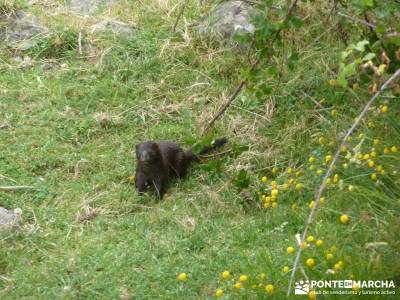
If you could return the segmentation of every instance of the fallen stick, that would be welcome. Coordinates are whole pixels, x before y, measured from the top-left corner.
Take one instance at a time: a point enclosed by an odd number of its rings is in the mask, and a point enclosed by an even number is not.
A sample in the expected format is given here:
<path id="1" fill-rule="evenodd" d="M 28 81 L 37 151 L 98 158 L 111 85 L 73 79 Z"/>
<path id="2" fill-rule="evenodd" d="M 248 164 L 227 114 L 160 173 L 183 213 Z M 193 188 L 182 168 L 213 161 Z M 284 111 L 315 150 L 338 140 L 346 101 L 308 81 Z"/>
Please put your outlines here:
<path id="1" fill-rule="evenodd" d="M 32 186 L 0 186 L 0 191 L 10 192 L 13 191 L 21 190 L 32 189 L 36 189 Z"/>

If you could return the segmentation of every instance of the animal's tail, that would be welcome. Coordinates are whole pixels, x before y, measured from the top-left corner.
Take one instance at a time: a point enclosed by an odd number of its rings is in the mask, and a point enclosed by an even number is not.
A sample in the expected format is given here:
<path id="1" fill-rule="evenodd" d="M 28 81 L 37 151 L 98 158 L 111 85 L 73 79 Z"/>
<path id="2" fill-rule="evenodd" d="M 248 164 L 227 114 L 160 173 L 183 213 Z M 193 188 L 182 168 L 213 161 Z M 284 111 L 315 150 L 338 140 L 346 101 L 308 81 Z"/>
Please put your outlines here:
<path id="1" fill-rule="evenodd" d="M 213 142 L 209 145 L 204 146 L 199 152 L 198 154 L 194 154 L 193 151 L 194 150 L 190 150 L 185 153 L 186 159 L 188 162 L 193 161 L 199 161 L 199 156 L 207 153 L 222 146 L 227 142 L 227 138 L 223 137 L 224 138 L 220 138 L 213 140 Z"/>

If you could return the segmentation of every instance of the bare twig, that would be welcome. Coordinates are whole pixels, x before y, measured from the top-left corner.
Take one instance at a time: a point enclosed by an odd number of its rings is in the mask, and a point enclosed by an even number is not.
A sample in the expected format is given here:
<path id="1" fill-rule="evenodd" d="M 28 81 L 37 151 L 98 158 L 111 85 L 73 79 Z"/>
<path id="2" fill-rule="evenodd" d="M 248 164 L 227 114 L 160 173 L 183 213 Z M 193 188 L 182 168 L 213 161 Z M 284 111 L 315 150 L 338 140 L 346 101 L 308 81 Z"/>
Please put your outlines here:
<path id="1" fill-rule="evenodd" d="M 32 189 L 36 189 L 32 186 L 0 186 L 0 191 L 10 192 L 13 191 L 21 190 Z"/>
<path id="2" fill-rule="evenodd" d="M 231 96 L 228 99 L 220 108 L 216 114 L 213 117 L 206 125 L 204 129 L 204 133 L 208 132 L 208 131 L 213 124 L 226 110 L 237 97 L 240 93 L 243 88 L 248 81 L 248 79 L 242 79 L 235 89 Z M 284 20 L 283 23 L 287 22 L 287 21 L 292 14 L 296 5 L 298 1 L 299 0 L 294 0 L 289 8 Z M 268 42 L 268 47 L 272 47 L 271 46 L 278 38 L 282 30 L 281 26 L 277 31 L 272 40 Z M 262 59 L 260 55 L 257 60 L 251 65 L 250 72 L 254 71 L 256 68 L 260 63 Z"/>
<path id="3" fill-rule="evenodd" d="M 187 5 L 187 1 L 185 1 L 182 5 L 175 22 L 172 29 L 172 32 L 175 33 L 176 29 L 176 28 L 183 13 Z"/>
<path id="4" fill-rule="evenodd" d="M 348 137 L 349 137 L 358 125 L 373 103 L 390 84 L 397 79 L 400 75 L 400 69 L 398 69 L 381 87 L 377 93 L 369 100 L 351 127 L 346 133 L 337 149 L 337 150 L 319 188 L 314 205 L 307 219 L 306 223 L 301 239 L 301 245 L 304 243 L 308 230 L 313 221 L 313 219 L 317 211 L 318 205 L 320 201 L 321 196 L 326 186 L 327 179 L 331 174 L 334 166 L 339 157 L 341 150 L 342 146 L 344 146 Z M 288 297 L 290 294 L 293 281 L 299 263 L 302 247 L 299 247 L 294 261 L 294 264 L 289 282 L 287 293 Z"/>
<path id="5" fill-rule="evenodd" d="M 82 31 L 79 31 L 78 38 L 78 50 L 80 55 L 82 55 Z"/>
<path id="6" fill-rule="evenodd" d="M 374 30 L 376 29 L 376 25 L 373 24 L 360 19 L 354 18 L 356 17 L 349 16 L 340 12 L 337 14 L 343 17 L 358 23 L 360 23 L 369 27 Z"/>

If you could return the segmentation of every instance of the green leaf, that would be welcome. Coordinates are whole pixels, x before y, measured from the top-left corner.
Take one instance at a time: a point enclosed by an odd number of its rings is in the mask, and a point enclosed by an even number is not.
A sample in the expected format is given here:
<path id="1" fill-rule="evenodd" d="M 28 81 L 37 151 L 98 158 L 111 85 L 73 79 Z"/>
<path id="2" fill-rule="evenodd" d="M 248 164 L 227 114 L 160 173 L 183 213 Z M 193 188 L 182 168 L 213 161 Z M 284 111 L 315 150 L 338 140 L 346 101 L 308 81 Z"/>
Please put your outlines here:
<path id="1" fill-rule="evenodd" d="M 364 7 L 366 7 L 370 8 L 374 6 L 374 1 L 372 0 L 363 0 L 361 1 Z"/>
<path id="2" fill-rule="evenodd" d="M 299 27 L 303 26 L 304 22 L 300 18 L 296 16 L 292 16 L 290 19 L 291 22 L 295 28 L 299 28 Z"/>
<path id="3" fill-rule="evenodd" d="M 367 53 L 363 58 L 362 60 L 364 61 L 368 61 L 371 60 L 376 57 L 375 53 Z"/>
<path id="4" fill-rule="evenodd" d="M 236 177 L 235 184 L 239 189 L 240 190 L 241 190 L 248 187 L 250 184 L 250 179 L 246 171 L 244 170 L 240 170 L 237 175 Z"/>
<path id="5" fill-rule="evenodd" d="M 368 40 L 364 40 L 359 42 L 355 45 L 351 45 L 353 48 L 354 49 L 358 51 L 363 52 L 365 51 L 365 46 L 369 44 L 369 41 Z"/>

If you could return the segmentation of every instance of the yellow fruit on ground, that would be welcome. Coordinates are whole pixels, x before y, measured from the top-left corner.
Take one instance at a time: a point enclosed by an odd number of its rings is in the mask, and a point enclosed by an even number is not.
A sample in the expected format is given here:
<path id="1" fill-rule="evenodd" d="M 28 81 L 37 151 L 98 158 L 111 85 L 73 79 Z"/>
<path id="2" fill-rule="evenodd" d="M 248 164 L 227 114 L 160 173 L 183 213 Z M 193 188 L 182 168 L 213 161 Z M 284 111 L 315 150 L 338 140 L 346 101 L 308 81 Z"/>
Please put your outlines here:
<path id="1" fill-rule="evenodd" d="M 240 283 L 241 281 L 242 283 L 247 281 L 248 280 L 248 276 L 246 275 L 240 275 L 239 279 Z"/>
<path id="2" fill-rule="evenodd" d="M 349 192 L 353 192 L 355 189 L 356 188 L 352 185 L 348 185 L 350 186 L 348 188 Z"/>
<path id="3" fill-rule="evenodd" d="M 295 188 L 297 189 L 295 190 L 300 190 L 304 187 L 303 186 L 301 183 L 297 183 L 299 184 L 296 184 Z"/>
<path id="4" fill-rule="evenodd" d="M 276 174 L 278 172 L 278 168 L 277 167 L 273 167 L 272 172 L 274 174 Z"/>
<path id="5" fill-rule="evenodd" d="M 288 183 L 284 183 L 282 186 L 283 189 L 286 190 L 289 188 L 289 184 Z"/>
<path id="6" fill-rule="evenodd" d="M 335 109 L 334 108 L 331 112 L 331 116 L 336 116 L 337 114 L 337 110 Z"/>
<path id="7" fill-rule="evenodd" d="M 288 167 L 287 169 L 287 173 L 289 174 L 293 173 L 291 172 L 293 171 L 291 167 Z"/>
<path id="8" fill-rule="evenodd" d="M 311 209 L 315 208 L 314 207 L 315 202 L 313 201 L 312 200 L 309 204 L 309 208 Z"/>
<path id="9" fill-rule="evenodd" d="M 370 157 L 370 155 L 368 154 L 364 154 L 362 159 L 364 160 L 368 160 Z"/>
<path id="10" fill-rule="evenodd" d="M 314 161 L 315 163 L 315 157 L 314 156 L 310 156 L 308 160 L 308 161 L 311 165 Z"/>
<path id="11" fill-rule="evenodd" d="M 186 281 L 187 279 L 187 274 L 185 273 L 180 273 L 177 278 L 178 278 L 178 280 L 182 281 Z"/>
<path id="12" fill-rule="evenodd" d="M 224 293 L 222 289 L 217 289 L 215 293 L 215 295 L 217 298 L 222 297 Z"/>
<path id="13" fill-rule="evenodd" d="M 271 180 L 271 188 L 275 189 L 277 187 L 277 183 L 274 179 L 272 182 Z"/>
<path id="14" fill-rule="evenodd" d="M 308 169 L 312 171 L 313 169 L 314 171 L 315 167 L 314 165 L 310 165 Z"/>
<path id="15" fill-rule="evenodd" d="M 308 294 L 308 298 L 311 300 L 315 300 L 317 297 L 317 293 L 316 295 L 315 291 L 310 291 Z"/>
<path id="16" fill-rule="evenodd" d="M 341 270 L 342 266 L 340 264 L 336 263 L 334 266 L 334 270 L 335 272 L 339 272 Z"/>
<path id="17" fill-rule="evenodd" d="M 323 204 L 325 203 L 325 197 L 321 197 L 320 199 L 320 203 Z"/>
<path id="18" fill-rule="evenodd" d="M 333 157 L 331 156 L 333 155 L 326 155 L 325 158 L 325 162 L 327 163 L 331 161 Z"/>
<path id="19" fill-rule="evenodd" d="M 266 176 L 263 176 L 261 179 L 262 183 L 267 183 L 268 180 Z"/>
<path id="20" fill-rule="evenodd" d="M 306 265 L 311 268 L 315 265 L 315 260 L 312 258 L 308 258 L 306 261 Z"/>
<path id="21" fill-rule="evenodd" d="M 295 251 L 294 247 L 290 246 L 287 248 L 287 253 L 290 254 L 294 252 Z"/>
<path id="22" fill-rule="evenodd" d="M 238 283 L 235 283 L 234 288 L 237 289 L 241 289 L 242 288 L 242 284 L 240 282 L 236 282 Z"/>
<path id="23" fill-rule="evenodd" d="M 136 176 L 134 175 L 130 176 L 129 175 L 128 180 L 133 183 L 136 181 Z"/>
<path id="24" fill-rule="evenodd" d="M 378 145 L 380 142 L 380 140 L 378 139 L 374 139 L 373 142 L 374 145 Z"/>
<path id="25" fill-rule="evenodd" d="M 349 216 L 345 214 L 344 214 L 340 216 L 340 222 L 344 224 L 347 224 L 349 221 Z"/>
<path id="26" fill-rule="evenodd" d="M 326 141 L 324 137 L 321 136 L 320 138 L 319 136 L 318 143 L 321 145 L 325 144 Z"/>
<path id="27" fill-rule="evenodd" d="M 316 242 L 316 246 L 319 247 L 323 245 L 323 241 L 321 240 L 317 240 Z"/>
<path id="28" fill-rule="evenodd" d="M 389 109 L 387 105 L 385 105 L 381 107 L 381 112 L 383 113 L 387 113 Z"/>
<path id="29" fill-rule="evenodd" d="M 231 276 L 229 271 L 223 271 L 221 277 L 224 279 L 229 279 L 230 277 Z"/>
<path id="30" fill-rule="evenodd" d="M 335 256 L 331 253 L 327 253 L 326 255 L 326 259 L 328 260 L 332 260 L 334 257 Z"/>
<path id="31" fill-rule="evenodd" d="M 277 206 L 277 202 L 273 202 L 271 205 L 272 208 L 276 208 Z"/>
<path id="32" fill-rule="evenodd" d="M 386 147 L 385 146 L 383 153 L 385 154 L 389 154 L 390 153 L 390 149 Z"/>
<path id="33" fill-rule="evenodd" d="M 368 166 L 372 168 L 372 167 L 376 166 L 375 165 L 374 161 L 370 160 L 368 162 Z"/>
<path id="34" fill-rule="evenodd" d="M 295 203 L 293 203 L 291 207 L 293 211 L 294 210 L 297 208 L 297 204 Z"/>
<path id="35" fill-rule="evenodd" d="M 289 271 L 289 267 L 288 266 L 284 266 L 283 269 L 283 270 L 284 273 L 288 273 Z"/>
<path id="36" fill-rule="evenodd" d="M 274 189 L 271 190 L 271 196 L 273 197 L 277 197 L 279 192 L 278 190 L 274 188 Z"/>
<path id="37" fill-rule="evenodd" d="M 274 291 L 274 286 L 272 284 L 268 284 L 265 288 L 265 290 L 268 294 L 272 294 Z"/>
<path id="38" fill-rule="evenodd" d="M 296 177 L 300 177 L 302 175 L 301 171 L 297 171 L 295 175 Z"/>
<path id="39" fill-rule="evenodd" d="M 263 207 L 267 209 L 268 208 L 271 206 L 271 202 L 264 202 Z"/>
<path id="40" fill-rule="evenodd" d="M 378 180 L 377 179 L 377 174 L 376 173 L 372 173 L 370 176 L 370 178 L 374 181 Z"/>
<path id="41" fill-rule="evenodd" d="M 266 278 L 266 274 L 264 273 L 260 273 L 258 277 L 259 277 L 260 280 L 264 280 Z"/>
<path id="42" fill-rule="evenodd" d="M 344 169 L 348 169 L 348 165 L 349 164 L 345 163 L 342 165 Z"/>
<path id="43" fill-rule="evenodd" d="M 392 146 L 390 149 L 392 153 L 397 153 L 398 152 L 398 148 L 396 146 Z"/>
<path id="44" fill-rule="evenodd" d="M 341 152 L 344 153 L 346 153 L 347 152 L 347 148 L 344 144 L 341 148 Z"/>
<path id="45" fill-rule="evenodd" d="M 378 165 L 376 169 L 378 172 L 384 171 L 383 170 L 383 166 L 382 165 Z"/>
<path id="46" fill-rule="evenodd" d="M 315 241 L 315 240 L 314 236 L 311 235 L 307 237 L 307 242 L 310 242 L 311 243 Z"/>
<path id="47" fill-rule="evenodd" d="M 376 151 L 371 151 L 370 156 L 372 158 L 376 158 L 377 154 Z"/>
<path id="48" fill-rule="evenodd" d="M 335 174 L 333 178 L 333 182 L 336 183 L 338 183 L 339 179 L 339 175 L 337 174 Z"/>

